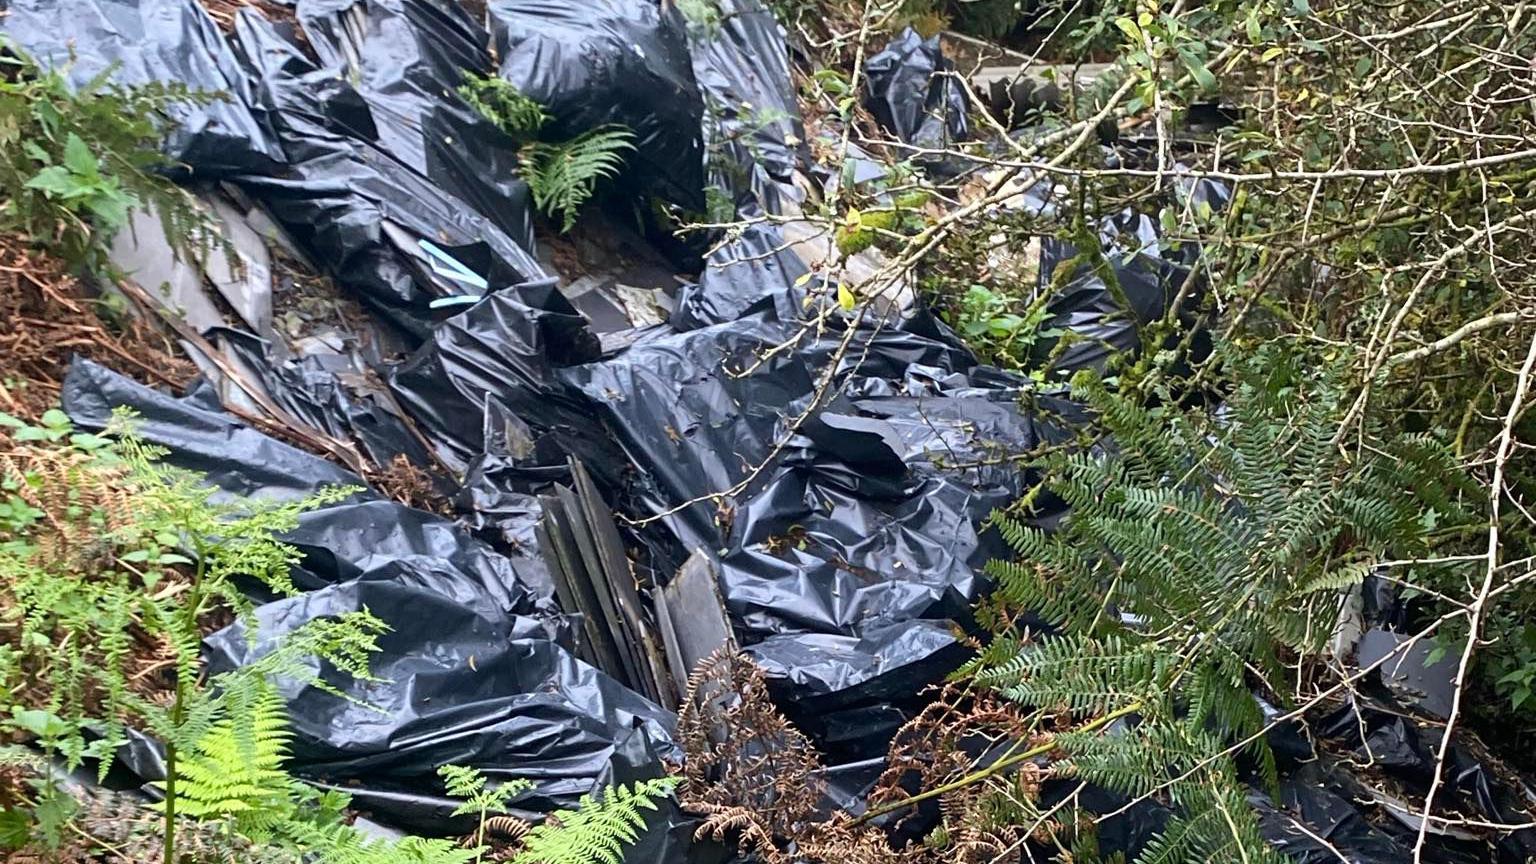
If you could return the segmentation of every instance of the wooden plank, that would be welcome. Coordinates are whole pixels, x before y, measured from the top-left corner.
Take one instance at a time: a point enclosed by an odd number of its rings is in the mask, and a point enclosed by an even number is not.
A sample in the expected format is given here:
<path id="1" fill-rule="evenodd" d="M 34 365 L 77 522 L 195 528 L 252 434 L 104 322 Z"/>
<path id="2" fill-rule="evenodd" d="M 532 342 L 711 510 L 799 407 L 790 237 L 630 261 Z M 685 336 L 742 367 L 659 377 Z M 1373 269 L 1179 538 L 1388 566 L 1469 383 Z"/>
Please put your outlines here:
<path id="1" fill-rule="evenodd" d="M 657 622 L 675 690 L 680 700 L 687 690 L 687 681 L 690 674 L 690 666 L 683 658 L 673 619 L 667 605 L 666 592 L 659 587 L 650 591 Z"/>
<path id="2" fill-rule="evenodd" d="M 546 555 L 546 561 L 557 561 L 567 585 L 573 605 L 566 610 L 582 615 L 583 628 L 598 660 L 594 665 L 611 675 L 622 680 L 626 674 L 626 665 L 621 651 L 610 633 L 601 604 L 585 572 L 585 564 L 578 547 L 562 500 L 556 495 L 540 496 L 543 507 L 542 521 L 553 555 Z"/>
<path id="3" fill-rule="evenodd" d="M 579 616 L 581 620 L 581 637 L 578 641 L 576 653 L 579 658 L 595 666 L 601 666 L 597 656 L 597 642 L 593 637 L 590 617 L 582 613 L 566 570 L 566 563 L 550 536 L 546 518 L 542 516 L 540 521 L 534 525 L 535 538 L 550 574 L 561 609 L 568 613 Z"/>
<path id="4" fill-rule="evenodd" d="M 570 463 L 576 492 L 592 535 L 599 561 L 599 569 L 614 597 L 622 623 L 632 643 L 644 687 L 654 699 L 667 707 L 675 707 L 676 703 L 659 638 L 645 617 L 645 605 L 642 601 L 614 518 L 585 468 L 579 461 L 571 458 Z"/>
<path id="5" fill-rule="evenodd" d="M 735 647 L 734 634 L 720 589 L 718 571 L 712 559 L 701 548 L 693 553 L 669 583 L 658 591 L 670 616 L 671 629 L 677 641 L 676 652 L 685 669 L 690 671 L 702 660 L 723 646 Z"/>
<path id="6" fill-rule="evenodd" d="M 596 600 L 601 612 L 601 619 L 622 660 L 622 680 L 629 686 L 643 692 L 647 689 L 643 684 L 649 679 L 642 667 L 641 656 L 613 597 L 598 549 L 598 544 L 577 491 L 557 484 L 554 491 L 561 501 L 561 509 L 583 563 L 580 584 L 584 584 Z"/>

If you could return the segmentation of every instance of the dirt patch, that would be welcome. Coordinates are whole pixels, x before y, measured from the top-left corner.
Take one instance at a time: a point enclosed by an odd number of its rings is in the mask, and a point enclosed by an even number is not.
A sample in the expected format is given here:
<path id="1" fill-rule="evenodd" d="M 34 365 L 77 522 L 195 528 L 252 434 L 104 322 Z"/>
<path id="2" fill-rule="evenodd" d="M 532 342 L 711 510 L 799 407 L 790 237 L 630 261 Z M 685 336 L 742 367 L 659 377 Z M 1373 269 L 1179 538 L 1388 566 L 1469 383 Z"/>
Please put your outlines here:
<path id="1" fill-rule="evenodd" d="M 0 236 L 0 371 L 0 410 L 31 420 L 58 404 L 61 385 L 71 358 L 77 355 L 102 363 L 147 384 L 181 388 L 196 375 L 196 367 L 181 355 L 177 345 L 147 322 L 127 312 L 124 307 L 90 295 L 59 261 L 25 246 L 14 237 Z"/>

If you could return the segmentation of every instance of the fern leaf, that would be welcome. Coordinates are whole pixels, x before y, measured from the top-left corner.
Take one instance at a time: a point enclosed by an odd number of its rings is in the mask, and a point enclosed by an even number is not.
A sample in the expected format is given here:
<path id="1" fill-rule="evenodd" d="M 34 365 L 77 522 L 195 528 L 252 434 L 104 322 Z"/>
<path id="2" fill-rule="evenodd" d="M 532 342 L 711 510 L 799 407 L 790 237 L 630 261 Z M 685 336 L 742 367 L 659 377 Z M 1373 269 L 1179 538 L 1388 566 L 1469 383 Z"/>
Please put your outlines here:
<path id="1" fill-rule="evenodd" d="M 624 164 L 623 152 L 635 149 L 634 133 L 625 126 L 609 125 L 591 130 L 571 140 L 559 143 L 535 142 L 525 148 L 524 154 L 531 169 L 527 179 L 536 206 L 550 216 L 561 220 L 563 233 L 574 226 L 578 209 L 591 197 L 599 181 L 616 176 Z"/>
<path id="2" fill-rule="evenodd" d="M 645 824 L 644 811 L 657 809 L 654 800 L 670 794 L 677 778 L 664 777 L 623 786 L 610 787 L 597 795 L 584 795 L 576 809 L 556 812 L 546 823 L 531 830 L 525 838 L 523 848 L 513 859 L 513 864 L 623 864 L 623 848 L 637 839 Z"/>

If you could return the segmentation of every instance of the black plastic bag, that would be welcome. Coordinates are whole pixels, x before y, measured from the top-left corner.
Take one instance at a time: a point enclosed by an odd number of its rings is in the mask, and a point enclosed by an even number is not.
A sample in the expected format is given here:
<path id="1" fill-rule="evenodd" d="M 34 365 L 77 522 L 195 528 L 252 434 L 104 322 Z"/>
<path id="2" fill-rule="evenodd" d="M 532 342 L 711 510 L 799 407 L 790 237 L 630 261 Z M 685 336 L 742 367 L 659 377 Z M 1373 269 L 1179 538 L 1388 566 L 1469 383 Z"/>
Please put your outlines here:
<path id="1" fill-rule="evenodd" d="M 387 318 L 420 341 L 429 335 L 430 301 L 440 296 L 476 294 L 544 276 L 525 244 L 526 204 L 517 181 L 504 181 L 506 198 L 496 198 L 495 186 L 463 179 L 482 171 L 482 167 L 453 161 L 460 156 L 447 141 L 408 147 L 395 119 L 377 123 L 375 115 L 392 115 L 391 102 L 373 105 L 348 82 L 345 68 L 318 67 L 259 15 L 244 9 L 237 16 L 236 47 L 251 76 L 254 100 L 274 127 L 289 159 L 290 169 L 278 175 L 248 174 L 238 178 L 244 190 L 265 205 L 315 260 Z M 477 275 L 484 285 L 469 284 L 448 274 L 422 241 L 427 241 Z M 480 195 L 486 200 L 466 201 L 445 190 L 445 186 Z M 405 98 L 399 108 L 407 118 L 420 101 Z M 402 156 L 387 149 L 391 143 L 404 149 Z M 406 158 L 424 159 L 425 165 L 409 163 Z M 475 207 L 497 214 L 494 220 Z"/>
<path id="2" fill-rule="evenodd" d="M 566 458 L 574 454 L 608 485 L 614 484 L 623 458 L 558 373 L 559 366 L 597 358 L 599 345 L 584 321 L 560 292 L 548 282 L 509 289 L 492 295 L 436 326 L 428 343 L 389 376 L 398 400 L 448 465 L 467 473 L 472 490 L 467 502 L 500 508 L 499 495 L 530 492 L 552 480 L 567 479 Z"/>
<path id="3" fill-rule="evenodd" d="M 1093 262 L 1078 258 L 1080 251 L 1075 244 L 1050 236 L 1042 241 L 1038 286 L 1042 291 L 1058 285 L 1046 308 L 1049 316 L 1041 329 L 1068 332 L 1072 342 L 1051 359 L 1051 369 L 1065 379 L 1079 369 L 1089 368 L 1103 372 L 1112 357 L 1141 352 L 1145 327 L 1165 317 L 1175 302 L 1179 303 L 1177 327 L 1169 339 L 1175 343 L 1196 328 L 1192 351 L 1197 360 L 1210 346 L 1196 316 L 1205 286 L 1197 264 L 1201 250 L 1197 243 L 1167 240 L 1154 214 L 1127 208 L 1099 219 L 1097 230 L 1102 259 L 1114 275 L 1113 285 L 1103 277 Z M 1175 186 L 1174 204 L 1209 207 L 1211 212 L 1220 213 L 1232 192 L 1227 185 L 1203 178 Z M 1036 344 L 1036 357 L 1042 361 L 1054 351 L 1057 340 L 1045 339 Z M 1070 263 L 1074 273 L 1062 280 L 1056 269 Z M 1031 203 L 1042 210 L 1054 206 L 1042 198 Z"/>
<path id="4" fill-rule="evenodd" d="M 728 190 L 738 215 L 783 214 L 785 203 L 800 197 L 792 182 L 803 149 L 804 133 L 789 68 L 788 51 L 779 24 L 772 13 L 755 0 L 712 0 L 708 18 L 687 24 L 694 72 L 704 99 L 704 133 L 710 186 Z"/>
<path id="5" fill-rule="evenodd" d="M 517 144 L 466 103 L 456 92 L 466 73 L 491 74 L 490 37 L 461 4 L 411 0 L 300 0 L 296 10 L 311 44 L 327 68 L 352 70 L 349 79 L 370 110 L 375 145 L 428 179 L 446 194 L 466 204 L 527 250 L 533 249 L 529 190 L 518 174 Z"/>
<path id="6" fill-rule="evenodd" d="M 905 143 L 924 148 L 941 149 L 969 138 L 968 99 L 959 82 L 950 76 L 952 64 L 943 57 L 938 35 L 925 40 L 909 26 L 881 51 L 866 62 L 867 90 L 865 103 L 878 122 Z"/>
<path id="7" fill-rule="evenodd" d="M 535 549 L 510 558 L 499 554 L 448 520 L 377 498 L 365 490 L 347 502 L 306 513 L 286 539 L 304 552 L 294 583 L 309 592 L 259 605 L 254 645 L 238 624 L 208 638 L 209 662 L 215 670 L 247 662 L 306 621 L 365 608 L 391 625 L 371 666 L 378 680 L 328 679 L 361 702 L 350 702 L 313 687 L 285 690 L 295 735 L 293 768 L 304 777 L 350 792 L 358 806 L 403 827 L 442 833 L 456 804 L 438 793 L 437 766 L 449 763 L 470 765 L 497 779 L 525 777 L 539 784 L 513 804 L 528 817 L 569 805 L 600 784 L 659 774 L 661 758 L 676 758 L 671 715 L 570 654 L 571 622 L 554 608 L 552 584 Z M 122 404 L 137 410 L 139 435 L 167 449 L 169 464 L 203 472 L 223 490 L 243 495 L 298 497 L 328 486 L 361 484 L 349 473 L 242 426 L 219 412 L 206 391 L 190 399 L 174 399 L 86 361 L 75 361 L 65 384 L 64 408 L 81 427 L 100 428 Z M 134 762 L 152 771 L 156 760 L 141 752 Z"/>
<path id="8" fill-rule="evenodd" d="M 805 723 L 835 758 L 863 758 L 883 747 L 883 738 L 919 704 L 918 691 L 950 670 L 959 658 L 950 621 L 963 620 L 981 588 L 978 567 L 1001 546 L 978 528 L 992 509 L 1016 499 L 1028 481 L 1024 473 L 987 465 L 998 452 L 1020 453 L 1058 432 L 1018 406 L 1019 381 L 990 373 L 968 377 L 975 358 L 944 340 L 924 313 L 899 326 L 867 327 L 842 354 L 837 326 L 816 339 L 801 324 L 764 313 L 683 333 L 650 333 L 615 358 L 566 370 L 625 448 L 636 473 L 628 491 L 640 515 L 657 515 L 673 547 L 685 553 L 703 548 L 719 561 L 722 593 L 740 639 L 774 674 L 793 718 Z M 812 408 L 828 364 L 838 368 L 829 392 Z M 806 416 L 797 434 L 784 437 L 790 419 Z M 725 500 L 707 496 L 734 489 Z"/>
<path id="9" fill-rule="evenodd" d="M 526 96 L 543 105 L 552 119 L 545 130 L 556 139 L 568 138 L 607 124 L 623 124 L 635 133 L 637 150 L 628 157 L 623 180 L 641 191 L 694 211 L 703 210 L 704 152 L 701 131 L 702 103 L 691 64 L 682 16 L 674 6 L 645 0 L 491 0 L 487 7 L 501 76 Z"/>
<path id="10" fill-rule="evenodd" d="M 356 440 L 372 465 L 385 466 L 401 455 L 414 465 L 427 465 L 431 459 L 424 446 L 413 436 L 402 418 L 389 409 L 377 393 L 369 392 L 374 382 L 354 364 L 358 362 L 352 355 L 318 353 L 278 360 L 271 345 L 246 332 L 217 327 L 206 334 L 239 359 L 259 378 L 262 386 L 273 401 L 297 419 L 341 442 Z"/>
<path id="11" fill-rule="evenodd" d="M 753 223 L 746 226 L 740 235 L 712 252 L 698 282 L 683 286 L 669 322 L 675 330 L 688 330 L 733 321 L 749 315 L 765 313 L 785 322 L 802 316 L 805 293 L 801 284 L 808 272 L 803 262 L 785 244 L 777 227 L 763 223 Z"/>
<path id="12" fill-rule="evenodd" d="M 89 360 L 76 359 L 72 362 L 61 393 L 64 410 L 77 425 L 94 430 L 106 428 L 116 407 L 125 406 L 136 412 L 135 429 L 147 441 L 174 447 L 174 465 L 204 474 L 210 483 L 235 495 L 286 498 L 304 497 L 329 486 L 364 486 L 360 478 L 326 460 L 264 435 L 223 412 L 212 389 L 196 391 L 186 399 L 177 399 L 136 383 Z"/>
<path id="13" fill-rule="evenodd" d="M 164 146 L 168 156 L 199 177 L 217 178 L 234 173 L 278 171 L 287 158 L 258 111 L 253 112 L 248 80 L 218 29 L 198 0 L 5 0 L 0 3 L 0 32 L 45 66 L 63 68 L 77 87 L 110 70 L 112 81 L 126 85 L 157 83 L 181 85 L 201 95 L 197 101 L 175 103 L 170 109 L 171 128 Z"/>

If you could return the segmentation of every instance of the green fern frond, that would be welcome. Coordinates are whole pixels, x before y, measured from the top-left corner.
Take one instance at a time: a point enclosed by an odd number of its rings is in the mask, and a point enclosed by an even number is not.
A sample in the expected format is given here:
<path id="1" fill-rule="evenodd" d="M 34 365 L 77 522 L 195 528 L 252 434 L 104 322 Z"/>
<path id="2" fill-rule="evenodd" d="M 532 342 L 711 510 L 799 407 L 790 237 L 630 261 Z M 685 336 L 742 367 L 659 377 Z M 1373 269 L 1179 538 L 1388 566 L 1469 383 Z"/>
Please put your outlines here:
<path id="1" fill-rule="evenodd" d="M 288 756 L 291 737 L 281 697 L 270 688 L 246 711 L 234 712 L 213 723 L 178 763 L 178 779 L 175 792 L 177 814 L 202 820 L 232 817 L 240 832 L 255 839 L 267 838 L 285 815 L 284 803 L 290 798 L 292 781 L 282 767 Z M 155 809 L 164 809 L 163 801 Z"/>
<path id="2" fill-rule="evenodd" d="M 1285 864 L 1290 860 L 1269 846 L 1260 833 L 1254 813 L 1241 792 L 1231 787 L 1212 787 L 1188 789 L 1179 801 L 1181 811 L 1158 836 L 1152 839 L 1136 860 L 1136 864 L 1207 864 L 1218 861 L 1252 864 Z"/>
<path id="3" fill-rule="evenodd" d="M 542 105 L 526 96 L 510 82 L 494 74 L 483 76 L 473 72 L 465 72 L 463 84 L 455 91 L 472 108 L 517 141 L 526 141 L 537 133 L 550 119 Z"/>
<path id="4" fill-rule="evenodd" d="M 623 864 L 623 848 L 637 839 L 645 824 L 644 810 L 657 810 L 655 800 L 670 794 L 677 781 L 670 776 L 620 786 L 610 787 L 597 795 L 584 795 L 575 810 L 558 811 L 549 821 L 531 830 L 524 840 L 524 847 L 513 859 L 513 864 Z"/>
<path id="5" fill-rule="evenodd" d="M 529 169 L 527 180 L 536 206 L 548 215 L 561 221 L 563 233 L 574 226 L 578 210 L 592 195 L 599 181 L 616 176 L 624 164 L 623 152 L 635 149 L 635 135 L 630 129 L 617 125 L 608 125 L 591 130 L 571 140 L 558 143 L 536 142 L 525 147 L 524 157 Z"/>
<path id="6" fill-rule="evenodd" d="M 1099 640 L 1079 633 L 1054 638 L 1021 648 L 1012 659 L 998 666 L 978 670 L 975 674 L 977 683 L 996 689 L 1009 699 L 1039 707 L 1065 706 L 1078 715 L 1105 713 L 1147 696 L 1163 676 L 1167 666 L 1167 653 L 1149 645 L 1136 645 L 1116 635 Z"/>

